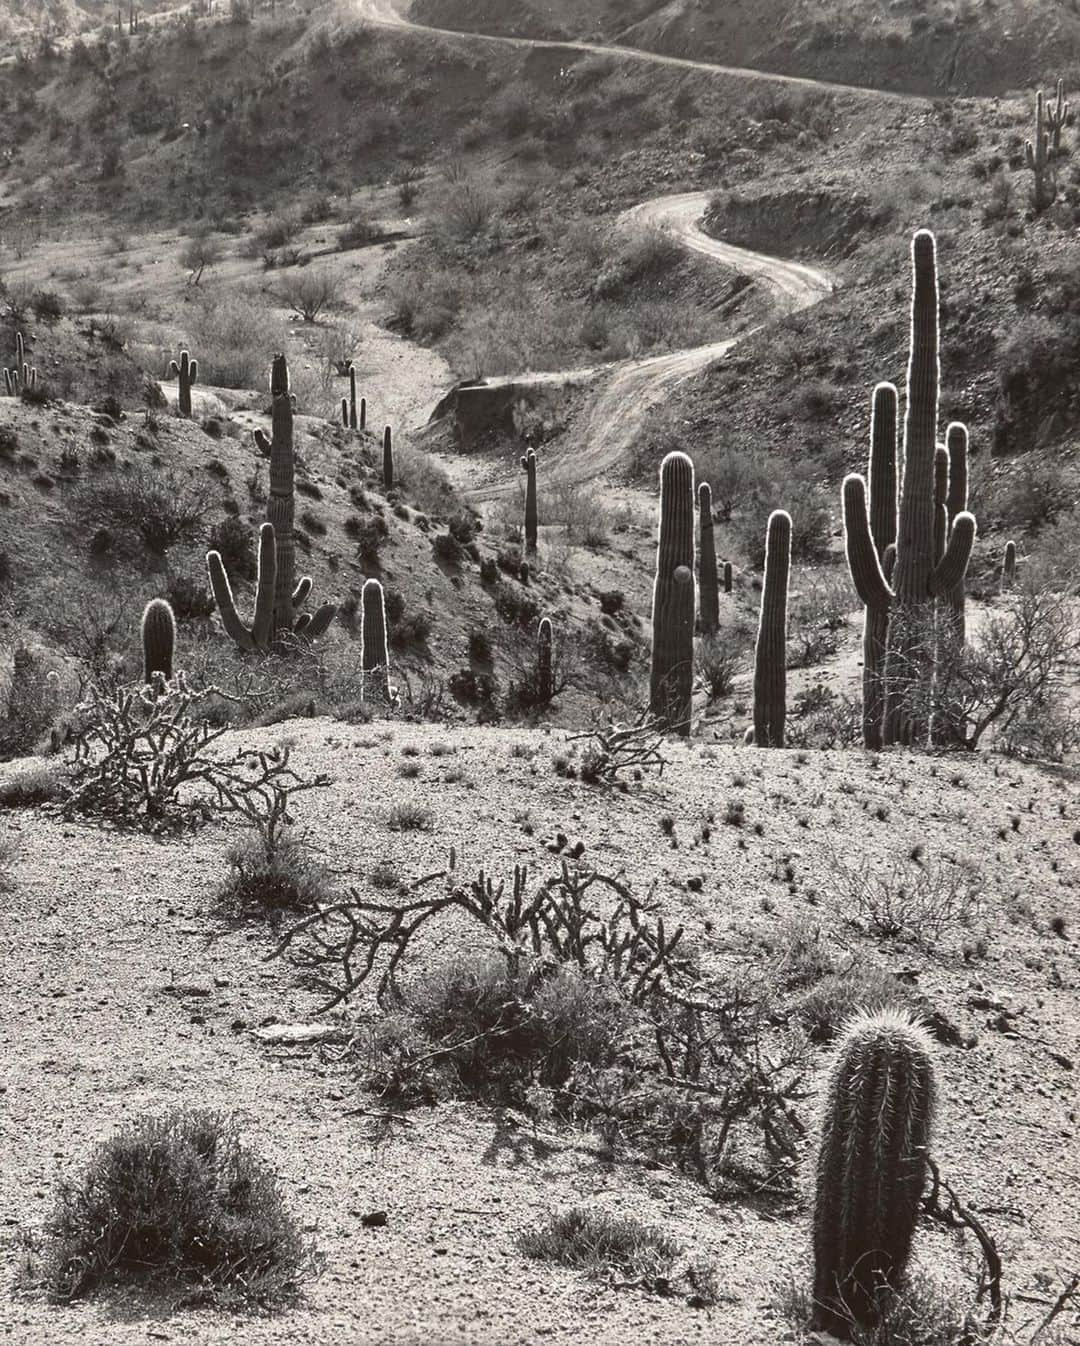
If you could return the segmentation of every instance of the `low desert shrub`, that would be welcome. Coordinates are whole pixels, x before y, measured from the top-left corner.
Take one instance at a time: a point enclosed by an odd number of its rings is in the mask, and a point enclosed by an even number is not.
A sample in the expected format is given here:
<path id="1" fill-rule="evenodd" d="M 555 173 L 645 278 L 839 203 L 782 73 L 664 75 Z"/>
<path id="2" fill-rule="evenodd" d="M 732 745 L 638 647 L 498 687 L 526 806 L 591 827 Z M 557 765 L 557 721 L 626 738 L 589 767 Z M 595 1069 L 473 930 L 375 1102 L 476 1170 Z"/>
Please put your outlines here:
<path id="1" fill-rule="evenodd" d="M 678 1242 L 655 1226 L 649 1226 L 631 1216 L 616 1216 L 590 1208 L 577 1207 L 554 1215 L 520 1236 L 519 1247 L 528 1257 L 581 1271 L 593 1276 L 619 1276 L 623 1278 L 653 1282 L 668 1275 L 682 1250 Z"/>

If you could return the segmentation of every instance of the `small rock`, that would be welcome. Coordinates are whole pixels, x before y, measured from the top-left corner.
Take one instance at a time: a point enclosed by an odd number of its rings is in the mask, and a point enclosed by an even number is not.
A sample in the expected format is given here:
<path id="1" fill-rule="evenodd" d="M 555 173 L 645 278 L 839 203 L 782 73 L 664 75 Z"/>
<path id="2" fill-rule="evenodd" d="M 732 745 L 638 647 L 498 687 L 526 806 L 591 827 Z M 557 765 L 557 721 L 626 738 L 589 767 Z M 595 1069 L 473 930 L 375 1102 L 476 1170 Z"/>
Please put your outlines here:
<path id="1" fill-rule="evenodd" d="M 388 1213 L 384 1210 L 375 1210 L 366 1213 L 361 1216 L 361 1225 L 367 1228 L 378 1228 L 385 1227 L 388 1223 Z"/>

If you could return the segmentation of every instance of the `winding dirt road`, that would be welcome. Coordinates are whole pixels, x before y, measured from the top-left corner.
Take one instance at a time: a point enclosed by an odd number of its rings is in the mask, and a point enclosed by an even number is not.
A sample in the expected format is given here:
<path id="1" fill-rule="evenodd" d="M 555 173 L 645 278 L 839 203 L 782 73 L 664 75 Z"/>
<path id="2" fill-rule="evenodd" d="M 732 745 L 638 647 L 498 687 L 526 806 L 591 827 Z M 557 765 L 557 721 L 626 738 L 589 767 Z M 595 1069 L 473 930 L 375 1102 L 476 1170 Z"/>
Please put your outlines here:
<path id="1" fill-rule="evenodd" d="M 567 456 L 556 466 L 561 478 L 578 481 L 596 478 L 620 464 L 639 431 L 646 412 L 678 385 L 725 356 L 749 331 L 738 336 L 671 353 L 580 370 L 532 373 L 488 379 L 489 386 L 531 386 L 587 382 L 609 376 L 590 412 L 587 427 L 573 454 Z M 758 280 L 774 294 L 774 314 L 783 315 L 814 305 L 833 290 L 833 278 L 822 269 L 737 247 L 708 236 L 700 226 L 709 200 L 705 191 L 663 196 L 641 203 L 619 218 L 624 226 L 661 227 L 684 247 Z M 695 61 L 632 48 L 591 43 L 496 36 L 441 29 L 413 23 L 395 10 L 393 0 L 356 0 L 361 14 L 370 23 L 428 34 L 495 43 L 519 48 L 550 47 L 625 57 L 727 75 L 742 75 L 809 87 L 841 90 L 849 87 Z M 519 491 L 518 481 L 485 483 L 466 493 L 475 504 L 495 500 Z"/>

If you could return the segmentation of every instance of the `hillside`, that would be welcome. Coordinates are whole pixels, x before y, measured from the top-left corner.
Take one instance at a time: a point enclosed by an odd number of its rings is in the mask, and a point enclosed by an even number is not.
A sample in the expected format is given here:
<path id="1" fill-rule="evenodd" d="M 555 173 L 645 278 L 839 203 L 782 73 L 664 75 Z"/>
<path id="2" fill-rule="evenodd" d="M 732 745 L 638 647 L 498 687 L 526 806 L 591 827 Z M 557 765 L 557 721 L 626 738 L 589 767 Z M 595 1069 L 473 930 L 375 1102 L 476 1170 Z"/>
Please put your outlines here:
<path id="1" fill-rule="evenodd" d="M 455 29 L 561 39 L 601 40 L 692 59 L 835 82 L 935 96 L 962 95 L 995 96 L 1061 75 L 1075 75 L 1080 47 L 1080 15 L 1053 0 L 1017 0 L 1007 5 L 972 5 L 960 0 L 933 0 L 929 3 L 888 4 L 883 0 L 740 0 L 675 0 L 626 6 L 595 0 L 573 5 L 553 0 L 412 0 L 410 16 L 418 21 Z"/>

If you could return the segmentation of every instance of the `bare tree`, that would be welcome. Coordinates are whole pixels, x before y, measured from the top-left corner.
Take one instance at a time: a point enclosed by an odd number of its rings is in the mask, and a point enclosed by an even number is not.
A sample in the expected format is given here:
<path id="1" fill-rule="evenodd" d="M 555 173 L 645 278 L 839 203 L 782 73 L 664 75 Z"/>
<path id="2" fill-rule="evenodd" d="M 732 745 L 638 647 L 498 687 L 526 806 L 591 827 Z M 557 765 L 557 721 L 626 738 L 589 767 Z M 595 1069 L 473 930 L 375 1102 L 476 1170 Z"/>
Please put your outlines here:
<path id="1" fill-rule="evenodd" d="M 220 243 L 207 232 L 197 234 L 190 238 L 180 255 L 180 263 L 189 273 L 188 284 L 198 287 L 204 271 L 220 262 L 223 254 Z"/>
<path id="2" fill-rule="evenodd" d="M 341 282 L 339 275 L 329 270 L 302 268 L 284 279 L 279 290 L 279 297 L 306 323 L 314 323 L 322 311 L 336 307 L 338 294 Z"/>

